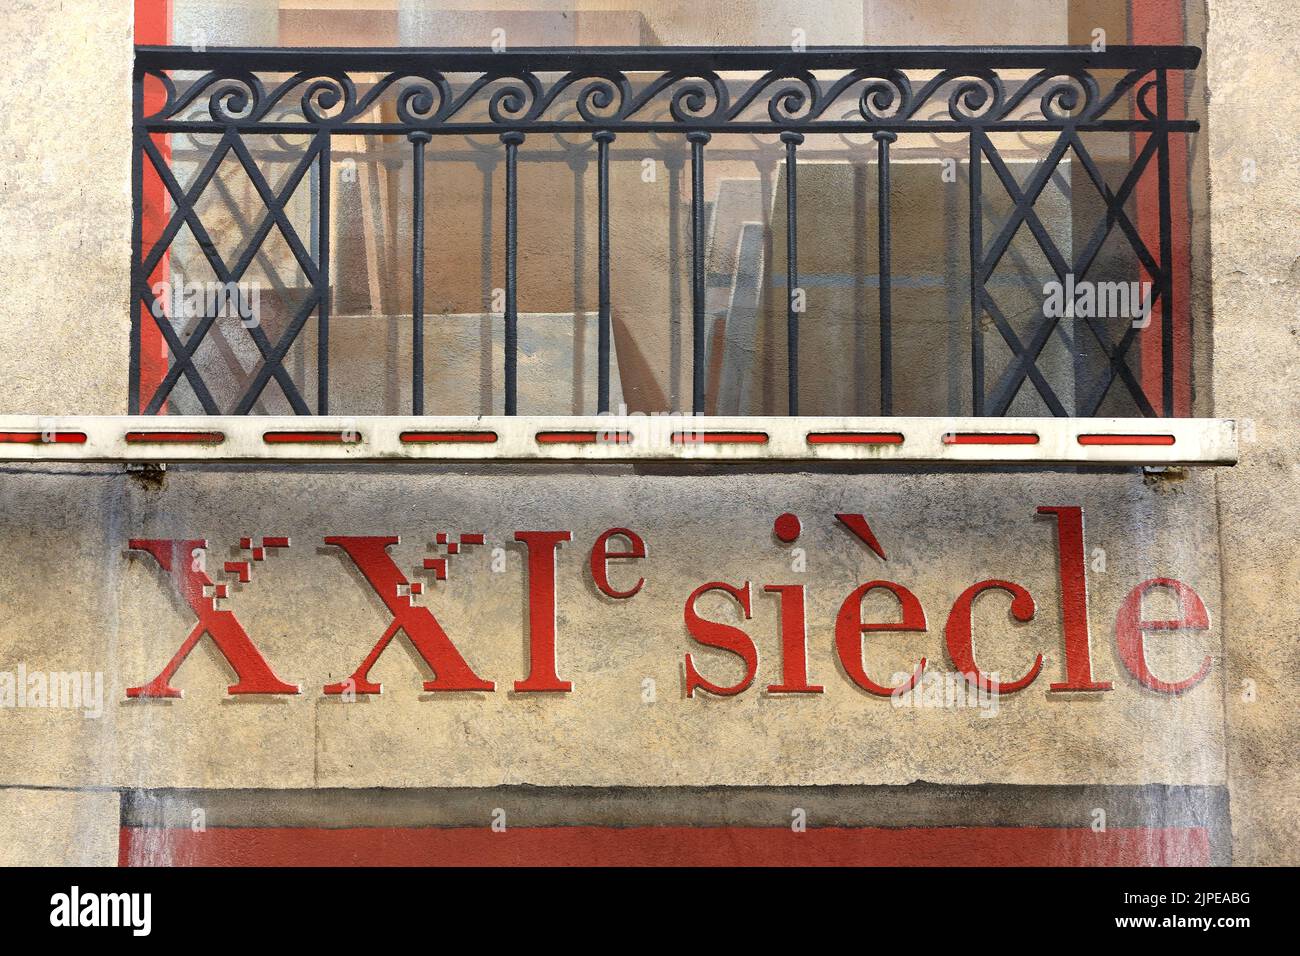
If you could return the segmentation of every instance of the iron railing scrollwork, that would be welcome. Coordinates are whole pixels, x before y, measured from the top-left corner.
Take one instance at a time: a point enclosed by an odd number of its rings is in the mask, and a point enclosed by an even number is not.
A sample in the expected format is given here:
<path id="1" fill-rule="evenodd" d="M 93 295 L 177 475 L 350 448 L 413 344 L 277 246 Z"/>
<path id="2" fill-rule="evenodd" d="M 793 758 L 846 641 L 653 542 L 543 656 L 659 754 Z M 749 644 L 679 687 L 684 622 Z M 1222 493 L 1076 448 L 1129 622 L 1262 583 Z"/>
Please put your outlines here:
<path id="1" fill-rule="evenodd" d="M 1197 122 L 1169 114 L 1169 84 L 1200 62 L 1196 48 L 1113 46 L 1104 51 L 1069 47 L 728 49 L 660 48 L 528 49 L 498 53 L 465 49 L 225 49 L 137 48 L 135 70 L 131 411 L 158 414 L 182 378 L 205 413 L 249 413 L 272 380 L 299 414 L 339 411 L 330 407 L 330 228 L 318 228 L 304 241 L 285 212 L 289 201 L 310 178 L 315 224 L 331 221 L 331 142 L 338 136 L 387 134 L 406 138 L 413 170 L 411 412 L 425 414 L 425 164 L 438 137 L 494 135 L 505 166 L 504 395 L 507 415 L 517 409 L 519 148 L 535 134 L 583 135 L 596 146 L 599 287 L 597 411 L 609 411 L 611 330 L 610 151 L 623 133 L 681 136 L 690 146 L 692 411 L 705 410 L 704 163 L 726 134 L 775 135 L 784 148 L 787 284 L 798 284 L 798 166 L 801 147 L 815 134 L 868 134 L 878 172 L 879 408 L 890 415 L 894 383 L 891 150 L 902 133 L 956 133 L 969 139 L 970 413 L 1004 415 L 1021 387 L 1030 383 L 1053 414 L 1096 415 L 1117 380 L 1129 391 L 1140 414 L 1172 415 L 1176 408 L 1170 137 L 1196 131 Z M 1020 228 L 1031 230 L 1057 277 L 1085 276 L 1114 229 L 1124 234 L 1153 284 L 1159 324 L 1162 381 L 1155 402 L 1127 361 L 1138 329 L 1129 327 L 1116 341 L 1102 325 L 1089 323 L 1109 366 L 1092 391 L 1066 407 L 1036 363 L 1057 323 L 1047 316 L 1023 339 L 988 292 L 988 282 Z M 261 362 L 232 408 L 219 408 L 195 359 L 216 317 L 203 315 L 185 339 L 166 317 L 149 283 L 180 230 L 188 228 L 219 281 L 239 282 L 274 228 L 279 230 L 311 290 L 275 341 L 254 324 L 248 330 Z M 1061 251 L 1033 208 L 1067 152 L 1072 152 L 1105 201 L 1106 216 L 1074 256 Z M 265 211 L 233 262 L 224 261 L 195 208 L 221 164 L 232 157 L 244 168 Z M 1110 187 L 1081 137 L 1096 132 L 1130 134 L 1135 144 L 1130 171 L 1118 189 Z M 308 134 L 311 142 L 276 189 L 250 153 L 250 140 Z M 1023 183 L 1011 172 L 993 141 L 998 133 L 1051 134 L 1051 148 Z M 285 356 L 314 316 L 316 333 L 316 395 L 310 405 L 285 367 Z M 215 136 L 210 154 L 187 187 L 172 173 L 164 141 L 181 136 Z M 1139 229 L 1126 211 L 1139 179 L 1154 164 L 1160 217 L 1155 229 Z M 798 414 L 800 313 L 791 305 L 786 313 L 787 413 Z M 982 324 L 991 320 L 1014 356 L 992 383 L 985 379 Z M 1012 216 L 987 234 L 981 194 L 990 180 L 1010 195 Z M 141 356 L 142 331 L 156 327 L 166 351 L 161 369 Z M 170 211 L 145 213 L 145 176 L 159 181 Z"/>

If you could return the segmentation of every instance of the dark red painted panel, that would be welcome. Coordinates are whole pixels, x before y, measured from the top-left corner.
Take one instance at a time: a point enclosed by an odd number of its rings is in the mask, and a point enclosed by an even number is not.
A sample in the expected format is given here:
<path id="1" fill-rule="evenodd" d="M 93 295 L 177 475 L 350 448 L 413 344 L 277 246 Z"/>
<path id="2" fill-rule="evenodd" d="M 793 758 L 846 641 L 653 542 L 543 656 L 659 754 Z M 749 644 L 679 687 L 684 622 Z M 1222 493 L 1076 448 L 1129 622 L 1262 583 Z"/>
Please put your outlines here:
<path id="1" fill-rule="evenodd" d="M 1113 828 L 1099 834 L 1088 828 L 996 827 L 948 828 L 811 828 L 800 834 L 786 828 L 738 827 L 517 827 L 495 833 L 486 825 L 474 828 L 214 828 L 198 834 L 189 829 L 121 828 L 120 865 L 251 866 L 823 866 L 1133 866 L 1210 865 L 1209 840 L 1205 828 Z"/>
<path id="2" fill-rule="evenodd" d="M 140 370 L 139 399 L 142 409 L 165 378 L 169 363 L 169 350 L 161 331 L 146 306 L 139 304 L 139 328 Z M 147 160 L 142 160 L 140 227 L 143 256 L 158 242 L 171 214 L 167 190 L 158 174 Z M 167 45 L 171 39 L 171 0 L 134 0 L 134 40 L 137 45 Z M 157 113 L 165 106 L 166 94 L 160 82 L 146 81 L 143 87 L 143 109 L 145 114 Z M 170 252 L 164 254 L 148 280 L 151 287 L 160 282 L 170 281 Z M 171 163 L 170 135 L 152 133 L 152 140 L 166 163 Z M 166 404 L 159 410 L 166 412 Z"/>
<path id="3" fill-rule="evenodd" d="M 1141 334 L 1139 359 L 1142 387 L 1153 406 L 1164 415 L 1184 417 L 1191 415 L 1191 247 L 1188 137 L 1172 136 L 1169 140 L 1169 167 L 1172 267 L 1173 271 L 1174 409 L 1164 409 L 1160 383 L 1163 371 L 1162 334 L 1163 315 L 1159 309 L 1153 310 L 1151 325 Z M 1130 0 L 1130 44 L 1181 44 L 1194 41 L 1187 39 L 1183 0 Z M 1137 205 L 1137 227 L 1143 242 L 1158 255 L 1161 246 L 1159 224 L 1159 182 L 1154 165 L 1141 178 L 1133 191 Z M 1168 109 L 1171 120 L 1187 118 L 1187 95 L 1183 82 L 1171 81 L 1168 88 Z M 1134 133 L 1130 156 L 1135 158 L 1144 147 L 1150 134 Z"/>

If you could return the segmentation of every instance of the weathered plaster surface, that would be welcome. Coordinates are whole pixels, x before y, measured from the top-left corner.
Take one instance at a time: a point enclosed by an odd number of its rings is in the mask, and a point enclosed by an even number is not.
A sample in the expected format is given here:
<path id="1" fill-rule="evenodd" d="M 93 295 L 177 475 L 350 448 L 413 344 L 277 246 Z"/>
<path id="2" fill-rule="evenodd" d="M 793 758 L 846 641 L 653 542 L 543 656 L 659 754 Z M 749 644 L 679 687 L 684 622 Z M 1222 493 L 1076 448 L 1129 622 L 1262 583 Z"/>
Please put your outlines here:
<path id="1" fill-rule="evenodd" d="M 42 414 L 109 414 L 125 412 L 128 345 L 131 125 L 131 4 L 73 0 L 58 5 L 31 0 L 13 0 L 5 5 L 6 30 L 0 31 L 0 236 L 4 236 L 4 263 L 0 271 L 0 406 L 9 411 Z"/>
<path id="2" fill-rule="evenodd" d="M 1295 864 L 1300 861 L 1300 734 L 1294 717 L 1300 687 L 1300 555 L 1295 544 L 1300 517 L 1300 463 L 1294 432 L 1300 417 L 1300 217 L 1299 117 L 1294 99 L 1278 95 L 1278 83 L 1300 72 L 1300 6 L 1263 0 L 1215 0 L 1210 5 L 1209 69 L 1214 311 L 1214 398 L 1217 415 L 1252 420 L 1256 441 L 1243 443 L 1241 465 L 1217 474 L 1224 585 L 1228 684 L 1229 772 L 1235 860 L 1241 863 Z M 1246 175 L 1252 162 L 1258 175 Z"/>
<path id="3" fill-rule="evenodd" d="M 121 797 L 116 791 L 83 791 L 0 787 L 0 866 L 114 866 L 118 857 L 118 831 Z"/>
<path id="4" fill-rule="evenodd" d="M 0 721 L 0 782 L 152 787 L 603 785 L 761 785 L 934 782 L 1219 784 L 1224 780 L 1221 671 L 1179 698 L 1142 690 L 1120 665 L 1115 652 L 1115 610 L 1134 584 L 1163 575 L 1196 587 L 1215 616 L 1220 604 L 1212 480 L 1202 471 L 1185 481 L 1149 486 L 1138 473 L 641 475 L 521 467 L 514 473 L 437 474 L 417 466 L 364 472 L 173 468 L 158 489 L 112 474 L 6 476 L 0 487 L 0 584 L 6 597 L 6 659 L 31 671 L 104 670 L 106 714 L 96 721 L 68 711 L 13 710 Z M 976 606 L 977 655 L 983 667 L 1013 680 L 1042 652 L 1045 671 L 1030 689 L 1004 699 L 995 717 L 969 709 L 901 709 L 856 689 L 841 671 L 834 649 L 834 621 L 842 600 L 860 583 L 883 577 L 913 588 L 928 613 L 926 634 L 873 634 L 864 641 L 866 666 L 885 683 L 924 656 L 935 671 L 952 671 L 942 636 L 949 609 L 962 590 L 983 579 L 1012 580 L 1030 589 L 1039 607 L 1032 623 L 1013 624 L 1005 595 L 988 595 Z M 184 700 L 126 702 L 124 688 L 146 682 L 161 670 L 195 622 L 152 559 L 125 553 L 130 537 L 207 538 L 214 572 L 245 536 L 289 535 L 294 546 L 254 566 L 252 583 L 236 588 L 228 603 L 283 679 L 303 684 L 302 696 L 233 699 L 224 692 L 233 674 L 205 639 L 175 677 Z M 401 638 L 373 669 L 385 693 L 351 703 L 322 697 L 322 686 L 350 675 L 392 619 L 327 534 L 402 535 L 393 559 L 414 580 L 438 530 L 488 533 L 488 544 L 451 559 L 449 580 L 432 583 L 428 604 L 477 673 L 498 684 L 494 694 L 424 694 L 419 682 L 431 676 Z M 1037 505 L 1077 505 L 1086 509 L 1089 560 L 1106 570 L 1089 572 L 1094 657 L 1099 678 L 1115 681 L 1113 692 L 1067 699 L 1046 689 L 1064 674 L 1054 524 L 1034 515 Z M 561 675 L 576 684 L 572 694 L 522 695 L 510 689 L 527 671 L 523 558 L 514 531 L 555 529 L 574 534 L 558 556 L 557 613 Z M 734 604 L 715 594 L 698 606 L 704 616 L 742 625 L 759 647 L 759 673 L 752 689 L 735 698 L 683 697 L 684 654 L 720 684 L 740 678 L 738 660 L 692 642 L 682 622 L 685 599 L 709 581 L 753 584 L 753 621 L 742 621 Z M 763 691 L 780 680 L 776 600 L 763 585 L 807 583 L 809 669 L 825 694 L 778 696 Z M 621 602 L 596 594 L 586 558 L 599 532 L 628 526 L 645 537 L 650 556 L 615 575 L 648 581 L 641 595 Z M 1218 658 L 1222 632 L 1153 634 L 1148 643 L 1152 667 L 1169 680 L 1189 675 L 1207 653 Z M 772 520 L 786 510 L 801 516 L 807 569 L 772 535 Z M 836 522 L 837 512 L 865 513 L 889 558 L 883 562 Z M 897 620 L 897 605 L 879 593 L 864 605 L 870 620 Z M 1173 616 L 1169 603 L 1154 595 L 1143 610 L 1148 619 Z M 504 548 L 503 571 L 490 570 L 496 547 Z M 656 685 L 652 703 L 643 699 L 647 677 Z"/>

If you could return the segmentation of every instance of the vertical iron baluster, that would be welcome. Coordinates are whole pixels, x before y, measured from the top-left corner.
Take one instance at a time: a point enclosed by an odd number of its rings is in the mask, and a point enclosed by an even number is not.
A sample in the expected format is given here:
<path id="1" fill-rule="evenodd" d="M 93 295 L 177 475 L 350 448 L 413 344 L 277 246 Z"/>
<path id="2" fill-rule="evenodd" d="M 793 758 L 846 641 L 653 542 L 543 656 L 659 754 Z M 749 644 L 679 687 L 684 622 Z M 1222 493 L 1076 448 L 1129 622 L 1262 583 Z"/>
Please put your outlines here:
<path id="1" fill-rule="evenodd" d="M 705 350 L 705 306 L 704 217 L 704 187 L 703 148 L 712 139 L 708 131 L 696 130 L 686 134 L 691 146 L 692 188 L 692 294 L 693 300 L 692 353 L 692 410 L 694 414 L 705 414 L 704 354 Z"/>
<path id="2" fill-rule="evenodd" d="M 615 140 L 615 134 L 608 131 L 599 131 L 592 135 L 598 150 L 598 269 L 599 273 L 598 302 L 598 413 L 608 413 L 610 404 L 610 357 L 611 323 L 610 267 L 609 202 L 609 144 Z"/>
<path id="3" fill-rule="evenodd" d="M 504 402 L 506 415 L 517 415 L 517 376 L 518 322 L 516 298 L 517 238 L 517 148 L 525 139 L 525 134 L 518 131 L 508 131 L 500 137 L 506 148 L 506 179 L 505 268 L 506 272 L 504 330 Z"/>
<path id="4" fill-rule="evenodd" d="M 143 303 L 141 294 L 143 253 L 143 177 L 145 134 L 141 127 L 143 112 L 143 77 L 137 72 L 133 79 L 132 99 L 133 131 L 133 148 L 131 164 L 131 195 L 133 218 L 131 241 L 131 304 L 130 321 L 128 414 L 140 414 L 141 360 L 143 325 Z"/>
<path id="5" fill-rule="evenodd" d="M 314 158 L 308 171 L 309 233 L 308 253 L 316 264 L 320 262 L 320 223 L 319 218 L 320 178 L 320 167 Z M 295 367 L 292 376 L 300 389 L 306 391 L 307 364 L 306 348 L 296 349 Z M 285 292 L 285 287 L 272 270 L 268 273 L 272 278 L 272 283 L 277 292 Z M 242 216 L 238 219 L 242 228 L 250 228 Z M 258 260 L 265 265 L 270 261 L 259 253 Z"/>
<path id="6" fill-rule="evenodd" d="M 669 330 L 670 334 L 669 355 L 667 410 L 676 411 L 681 407 L 680 384 L 682 361 L 681 322 L 682 316 L 682 300 L 680 284 L 680 268 L 682 260 L 680 245 L 681 174 L 686 162 L 674 152 L 670 152 L 662 159 L 668 178 L 668 237 L 669 301 Z"/>
<path id="7" fill-rule="evenodd" d="M 775 281 L 772 265 L 775 261 L 773 221 L 774 217 L 776 169 L 779 161 L 765 155 L 759 157 L 755 163 L 759 177 L 759 194 L 761 198 L 762 234 L 763 241 L 761 262 L 765 264 L 764 270 L 775 290 Z M 761 403 L 757 406 L 762 414 L 775 414 L 776 404 L 773 362 L 763 361 L 760 388 Z M 777 318 L 776 312 L 777 298 L 775 291 L 770 295 L 765 293 L 760 296 L 762 315 L 757 320 L 764 341 L 775 339 Z"/>
<path id="8" fill-rule="evenodd" d="M 892 415 L 892 314 L 890 146 L 898 137 L 893 131 L 879 131 L 873 135 L 878 144 L 878 221 L 880 360 L 880 413 L 883 417 Z"/>
<path id="9" fill-rule="evenodd" d="M 477 158 L 476 163 L 482 175 L 481 223 L 479 260 L 482 288 L 481 292 L 485 313 L 480 320 L 479 377 L 480 406 L 481 414 L 490 415 L 494 413 L 493 398 L 495 392 L 493 363 L 491 352 L 495 320 L 491 313 L 494 294 L 493 287 L 493 244 L 494 172 L 498 162 L 494 154 L 485 154 Z"/>
<path id="10" fill-rule="evenodd" d="M 852 314 L 855 318 L 853 329 L 853 402 L 849 410 L 855 415 L 865 416 L 869 413 L 864 384 L 867 379 L 867 340 L 863 319 L 867 312 L 867 280 L 869 273 L 866 227 L 869 206 L 868 195 L 869 168 L 865 161 L 854 161 L 851 166 L 853 190 L 852 210 L 853 234 L 853 266 L 854 282 Z"/>
<path id="11" fill-rule="evenodd" d="M 431 137 L 428 132 L 418 131 L 407 135 L 413 146 L 413 183 L 412 296 L 412 415 L 424 415 L 424 258 L 424 181 L 425 167 L 424 150 Z"/>
<path id="12" fill-rule="evenodd" d="M 983 260 L 981 177 L 982 133 L 977 126 L 970 129 L 969 154 L 969 210 L 971 349 L 971 375 L 973 398 L 973 415 L 981 417 L 984 413 L 984 369 L 982 327 L 982 282 Z"/>
<path id="13" fill-rule="evenodd" d="M 796 297 L 798 290 L 797 241 L 797 200 L 796 155 L 797 146 L 804 142 L 804 135 L 794 131 L 784 131 L 780 137 L 786 148 L 787 277 L 787 391 L 788 415 L 798 416 L 799 372 L 798 345 L 798 313 L 796 309 Z"/>
<path id="14" fill-rule="evenodd" d="M 1158 173 L 1161 283 L 1161 336 L 1162 404 L 1164 417 L 1173 417 L 1175 412 L 1174 403 L 1174 340 L 1172 220 L 1170 184 L 1170 158 L 1168 122 L 1168 85 L 1167 72 L 1162 69 L 1157 71 L 1157 130 L 1153 135 L 1158 136 Z"/>
<path id="15" fill-rule="evenodd" d="M 584 149 L 575 149 L 567 152 L 565 160 L 573 175 L 574 202 L 572 207 L 574 240 L 573 247 L 573 294 L 571 368 L 571 407 L 573 414 L 585 414 L 586 407 L 585 392 L 587 361 L 586 336 L 587 324 L 586 293 L 586 216 L 587 199 L 584 187 L 589 158 Z"/>
<path id="16" fill-rule="evenodd" d="M 317 362 L 318 366 L 317 403 L 318 415 L 328 414 L 329 317 L 330 299 L 330 258 L 331 220 L 330 201 L 331 175 L 330 134 L 326 130 L 317 134 L 320 139 L 320 177 L 319 208 L 320 234 L 318 272 L 319 278 Z"/>

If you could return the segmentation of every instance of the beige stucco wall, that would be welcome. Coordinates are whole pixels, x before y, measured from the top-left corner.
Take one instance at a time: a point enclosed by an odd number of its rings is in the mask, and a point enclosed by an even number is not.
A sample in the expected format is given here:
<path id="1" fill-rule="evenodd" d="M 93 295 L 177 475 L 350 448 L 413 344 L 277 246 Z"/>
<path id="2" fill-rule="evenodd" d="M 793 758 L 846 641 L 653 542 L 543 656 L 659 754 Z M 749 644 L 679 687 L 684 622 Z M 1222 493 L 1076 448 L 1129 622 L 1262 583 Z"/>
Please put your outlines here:
<path id="1" fill-rule="evenodd" d="M 118 832 L 120 816 L 120 794 L 113 790 L 6 787 L 0 791 L 0 866 L 115 866 L 118 859 Z"/>
<path id="2" fill-rule="evenodd" d="M 1229 763 L 1235 860 L 1242 863 L 1295 864 L 1300 861 L 1300 734 L 1294 717 L 1300 670 L 1300 552 L 1295 545 L 1300 516 L 1300 464 L 1294 432 L 1300 411 L 1300 169 L 1294 160 L 1298 148 L 1296 103 L 1277 84 L 1300 69 L 1300 6 L 1255 0 L 1215 0 L 1210 5 L 1210 36 L 1207 62 L 1210 110 L 1214 328 L 1214 395 L 1217 412 L 1253 422 L 1255 441 L 1243 444 L 1242 464 L 1217 476 L 1227 635 Z M 1245 163 L 1255 162 L 1259 174 L 1252 181 L 1242 173 Z"/>
<path id="3" fill-rule="evenodd" d="M 130 252 L 131 77 L 132 6 L 123 0 L 112 3 L 75 0 L 56 6 L 36 0 L 13 0 L 2 13 L 10 27 L 0 33 L 0 234 L 5 240 L 4 266 L 0 270 L 0 408 L 39 414 L 113 414 L 126 410 L 129 318 L 127 313 Z"/>

